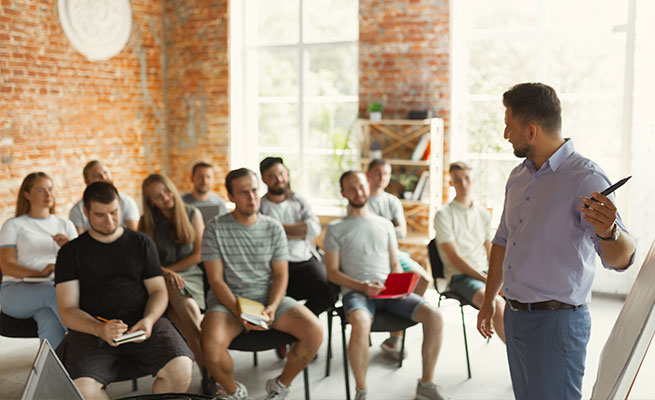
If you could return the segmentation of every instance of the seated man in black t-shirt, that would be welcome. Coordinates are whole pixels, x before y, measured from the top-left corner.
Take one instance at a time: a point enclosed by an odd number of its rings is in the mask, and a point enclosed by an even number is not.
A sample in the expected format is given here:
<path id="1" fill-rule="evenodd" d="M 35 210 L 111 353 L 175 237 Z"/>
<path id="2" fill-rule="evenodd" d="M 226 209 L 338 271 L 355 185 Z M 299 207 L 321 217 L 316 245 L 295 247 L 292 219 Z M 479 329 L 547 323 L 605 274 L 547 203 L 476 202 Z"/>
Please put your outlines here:
<path id="1" fill-rule="evenodd" d="M 169 301 L 154 242 L 144 234 L 120 227 L 120 205 L 117 189 L 108 182 L 96 182 L 86 188 L 83 198 L 85 215 L 89 218 L 90 227 L 88 231 L 66 245 L 59 252 L 55 269 L 55 280 L 60 317 L 69 332 L 58 348 L 57 353 L 77 386 L 85 398 L 108 398 L 103 387 L 117 378 L 117 360 L 127 357 L 145 373 L 156 376 L 152 389 L 154 393 L 183 392 L 190 386 L 193 355 L 180 335 L 167 318 L 161 318 Z M 145 331 L 146 340 L 116 345 L 112 339 L 137 330 Z"/>

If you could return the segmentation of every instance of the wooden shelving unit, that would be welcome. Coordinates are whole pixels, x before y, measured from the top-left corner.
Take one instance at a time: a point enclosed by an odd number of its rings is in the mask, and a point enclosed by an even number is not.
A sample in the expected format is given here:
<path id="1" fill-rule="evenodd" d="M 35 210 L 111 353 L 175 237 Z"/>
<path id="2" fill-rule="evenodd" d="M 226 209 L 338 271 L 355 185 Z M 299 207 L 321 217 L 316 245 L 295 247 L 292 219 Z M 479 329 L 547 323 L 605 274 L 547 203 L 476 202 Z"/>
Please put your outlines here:
<path id="1" fill-rule="evenodd" d="M 438 118 L 432 118 L 424 120 L 392 120 L 372 121 L 364 119 L 358 119 L 355 129 L 358 135 L 360 164 L 364 170 L 371 160 L 370 153 L 371 145 L 374 141 L 380 144 L 382 157 L 388 161 L 392 167 L 392 176 L 397 176 L 402 173 L 406 175 L 416 175 L 416 182 L 424 171 L 428 171 L 428 193 L 423 197 L 423 201 L 401 199 L 407 221 L 408 237 L 399 243 L 401 249 L 410 253 L 412 257 L 427 266 L 426 246 L 430 238 L 434 236 L 433 220 L 436 212 L 442 201 L 443 173 L 443 133 L 444 127 L 443 120 Z M 430 151 L 427 160 L 410 160 L 411 155 L 419 142 L 424 135 L 428 135 Z M 386 191 L 398 196 L 403 190 L 403 186 L 393 179 Z"/>

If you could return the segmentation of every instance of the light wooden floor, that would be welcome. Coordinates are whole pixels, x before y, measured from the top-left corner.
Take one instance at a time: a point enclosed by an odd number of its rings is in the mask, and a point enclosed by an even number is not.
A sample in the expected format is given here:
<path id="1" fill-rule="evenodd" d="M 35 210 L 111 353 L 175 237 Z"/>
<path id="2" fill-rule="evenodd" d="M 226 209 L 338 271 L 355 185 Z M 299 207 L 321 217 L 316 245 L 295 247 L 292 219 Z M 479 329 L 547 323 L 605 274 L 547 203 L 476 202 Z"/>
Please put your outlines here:
<path id="1" fill-rule="evenodd" d="M 435 380 L 451 399 L 513 399 L 504 346 L 497 338 L 486 343 L 475 330 L 476 311 L 470 308 L 465 309 L 473 378 L 467 379 L 459 309 L 451 300 L 441 304 L 446 323 L 442 351 L 438 362 Z M 371 358 L 368 376 L 369 399 L 414 399 L 416 381 L 420 374 L 420 348 L 423 331 L 418 327 L 409 329 L 407 340 L 409 355 L 401 369 L 397 369 L 395 363 L 387 359 L 379 348 L 379 344 L 384 340 L 386 334 L 374 334 L 372 338 Z M 0 338 L 0 398 L 19 398 L 30 367 L 38 346 L 38 340 Z M 595 378 L 599 355 L 622 304 L 620 299 L 595 296 L 592 302 L 592 333 L 588 350 L 587 365 L 583 388 L 583 398 L 589 398 Z M 333 330 L 333 343 L 334 357 L 332 361 L 331 376 L 324 378 L 326 355 L 324 342 L 317 359 L 310 366 L 311 398 L 315 400 L 345 399 L 340 329 L 337 318 Z M 265 398 L 264 384 L 267 379 L 279 374 L 283 365 L 270 350 L 259 354 L 259 366 L 253 369 L 251 353 L 232 352 L 236 367 L 235 376 L 246 385 L 253 400 Z M 632 399 L 655 399 L 655 354 L 649 354 L 644 362 L 630 397 Z M 131 382 L 110 384 L 108 391 L 113 398 L 130 395 Z M 289 399 L 298 400 L 304 399 L 302 375 L 294 381 Z M 139 393 L 149 393 L 152 379 L 147 377 L 139 380 Z M 189 391 L 200 391 L 200 376 L 195 368 L 193 382 Z M 436 292 L 428 292 L 429 301 L 436 305 Z M 351 390 L 355 389 L 351 378 Z"/>

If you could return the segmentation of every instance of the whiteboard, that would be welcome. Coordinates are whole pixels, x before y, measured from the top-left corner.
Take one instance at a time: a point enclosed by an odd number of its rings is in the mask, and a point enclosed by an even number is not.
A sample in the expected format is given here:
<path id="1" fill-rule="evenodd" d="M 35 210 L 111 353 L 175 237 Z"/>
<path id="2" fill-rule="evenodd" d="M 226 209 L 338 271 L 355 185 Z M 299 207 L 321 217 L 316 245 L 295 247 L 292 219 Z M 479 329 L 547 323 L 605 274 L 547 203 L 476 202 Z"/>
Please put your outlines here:
<path id="1" fill-rule="evenodd" d="M 591 398 L 599 400 L 604 399 L 621 400 L 626 399 L 655 332 L 655 314 L 653 310 L 655 306 L 655 241 L 651 246 L 638 275 L 628 295 L 605 345 L 601 354 L 598 371 Z"/>

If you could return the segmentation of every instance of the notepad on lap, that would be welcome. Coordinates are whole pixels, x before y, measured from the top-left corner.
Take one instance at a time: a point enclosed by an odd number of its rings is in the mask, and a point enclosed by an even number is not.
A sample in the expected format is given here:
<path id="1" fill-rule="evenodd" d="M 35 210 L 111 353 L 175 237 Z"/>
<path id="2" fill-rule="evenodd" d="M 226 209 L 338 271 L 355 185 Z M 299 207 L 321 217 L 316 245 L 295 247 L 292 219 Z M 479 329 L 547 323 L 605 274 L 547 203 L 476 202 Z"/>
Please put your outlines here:
<path id="1" fill-rule="evenodd" d="M 120 345 L 125 343 L 142 340 L 146 339 L 146 335 L 144 330 L 138 330 L 131 333 L 125 334 L 113 339 L 113 342 Z"/>
<path id="2" fill-rule="evenodd" d="M 419 279 L 419 275 L 411 272 L 404 273 L 390 273 L 387 278 L 384 285 L 385 285 L 386 289 L 372 298 L 389 299 L 402 297 L 412 293 Z"/>
<path id="3" fill-rule="evenodd" d="M 22 277 L 22 282 L 29 283 L 38 283 L 51 282 L 52 280 L 52 278 L 48 277 L 24 277 L 23 279 Z"/>
<path id="4" fill-rule="evenodd" d="M 265 308 L 263 304 L 254 300 L 249 299 L 242 297 L 238 297 L 237 299 L 240 316 L 242 319 L 254 325 L 258 325 L 263 327 L 268 328 L 269 317 L 262 314 Z"/>

